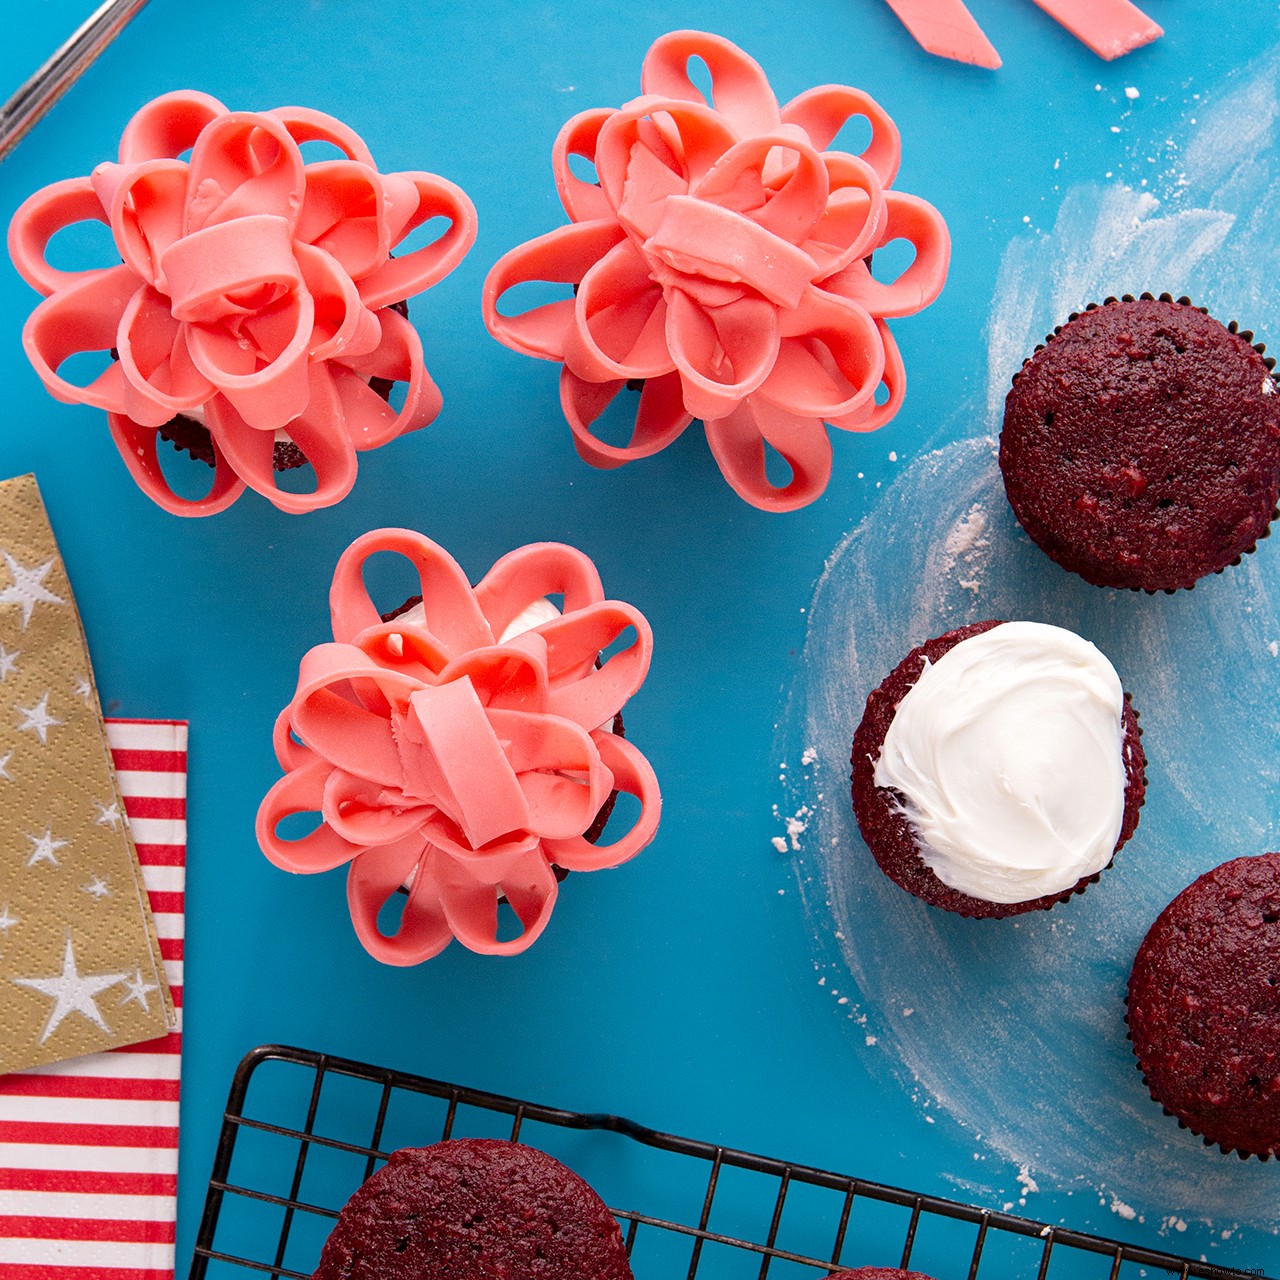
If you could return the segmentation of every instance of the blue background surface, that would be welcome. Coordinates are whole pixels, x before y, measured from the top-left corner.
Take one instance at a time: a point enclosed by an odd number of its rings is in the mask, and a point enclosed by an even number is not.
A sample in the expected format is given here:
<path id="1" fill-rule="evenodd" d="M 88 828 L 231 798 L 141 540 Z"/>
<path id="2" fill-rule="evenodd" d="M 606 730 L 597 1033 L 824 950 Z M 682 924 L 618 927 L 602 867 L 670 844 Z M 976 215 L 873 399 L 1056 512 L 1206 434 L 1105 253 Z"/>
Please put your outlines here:
<path id="1" fill-rule="evenodd" d="M 0 169 L 0 219 L 37 187 L 112 158 L 122 125 L 146 99 L 188 85 L 246 110 L 300 102 L 335 114 L 362 134 L 383 170 L 425 168 L 461 183 L 479 209 L 479 241 L 461 267 L 412 308 L 446 406 L 434 426 L 362 458 L 356 490 L 341 506 L 298 519 L 249 494 L 220 517 L 184 522 L 157 509 L 130 484 L 97 411 L 52 402 L 24 360 L 18 335 L 36 298 L 12 271 L 0 272 L 0 475 L 36 472 L 82 611 L 107 714 L 190 719 L 190 839 L 178 1265 L 189 1260 L 228 1080 L 242 1053 L 261 1042 L 289 1042 L 585 1111 L 613 1110 L 655 1127 L 998 1207 L 1022 1196 L 1031 1217 L 1280 1273 L 1280 1243 L 1268 1223 L 1203 1221 L 1156 1185 L 1123 1217 L 1088 1180 L 1027 1190 L 1018 1170 L 943 1105 L 926 1109 L 902 1073 L 888 1072 L 814 976 L 826 963 L 821 904 L 806 911 L 791 857 L 777 852 L 780 758 L 816 578 L 843 535 L 876 512 L 894 477 L 923 452 L 990 429 L 956 407 L 984 402 L 991 304 L 1009 247 L 1041 237 L 1073 187 L 1140 181 L 1146 154 L 1191 132 L 1196 103 L 1226 99 L 1279 40 L 1274 4 L 1147 5 L 1166 37 L 1116 64 L 1102 63 L 1025 0 L 972 0 L 1006 65 L 994 75 L 924 56 L 879 0 L 477 4 L 154 0 Z M 905 139 L 899 187 L 931 200 L 947 217 L 955 247 L 949 283 L 929 312 L 893 325 L 910 375 L 907 405 L 874 437 L 835 435 L 836 471 L 824 497 L 807 510 L 776 517 L 745 506 L 722 481 L 696 428 L 658 457 L 605 473 L 580 463 L 559 413 L 555 369 L 504 350 L 483 331 L 478 300 L 485 270 L 507 248 L 563 223 L 550 172 L 550 144 L 571 113 L 635 96 L 643 54 L 655 37 L 675 27 L 703 27 L 733 39 L 762 63 L 782 101 L 820 82 L 855 83 L 890 110 Z M 293 689 L 301 653 L 327 636 L 327 588 L 335 559 L 358 533 L 388 523 L 417 528 L 447 547 L 475 579 L 509 548 L 542 538 L 572 542 L 595 558 L 609 595 L 637 604 L 654 626 L 654 668 L 627 712 L 628 734 L 655 766 L 665 794 L 662 830 L 648 851 L 617 872 L 571 878 L 545 935 L 527 955 L 495 961 L 454 948 L 417 970 L 383 969 L 360 950 L 345 915 L 342 876 L 290 878 L 263 860 L 251 834 L 258 800 L 277 775 L 269 727 Z M 16 84 L 56 38 L 70 5 L 27 5 L 0 59 L 0 82 Z M 1024 1075 L 1046 1069 L 1012 1055 L 1000 1105 L 1017 1110 Z M 1241 319 L 1280 340 L 1280 304 Z M 886 555 L 875 590 L 898 591 L 900 567 Z M 1038 1138 L 1047 1149 L 1070 1138 L 1050 1126 Z M 1029 569 L 1052 585 L 1060 571 L 1046 561 Z"/>

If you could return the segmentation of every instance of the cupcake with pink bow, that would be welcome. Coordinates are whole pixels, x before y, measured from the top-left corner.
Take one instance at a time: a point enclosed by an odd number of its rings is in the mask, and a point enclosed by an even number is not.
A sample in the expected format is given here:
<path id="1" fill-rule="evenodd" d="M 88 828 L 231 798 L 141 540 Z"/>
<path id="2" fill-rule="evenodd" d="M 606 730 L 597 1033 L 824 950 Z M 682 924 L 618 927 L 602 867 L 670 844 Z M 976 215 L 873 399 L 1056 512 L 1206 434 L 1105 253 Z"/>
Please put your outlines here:
<path id="1" fill-rule="evenodd" d="M 483 316 L 493 336 L 515 351 L 560 364 L 560 401 L 577 449 L 586 462 L 609 469 L 659 452 L 699 418 L 724 478 L 743 499 L 764 510 L 790 510 L 814 501 L 828 485 L 833 457 L 828 427 L 867 433 L 892 420 L 905 397 L 905 369 L 887 321 L 920 311 L 936 298 L 945 280 L 951 248 L 946 224 L 930 203 L 892 187 L 902 154 L 898 129 L 882 107 L 858 88 L 821 85 L 780 106 L 760 65 L 730 42 L 707 32 L 676 31 L 658 39 L 643 60 L 639 96 L 621 107 L 586 110 L 565 124 L 552 150 L 556 187 L 570 222 L 509 251 L 492 267 L 485 284 Z M 894 280 L 873 275 L 873 255 L 895 240 L 910 244 L 914 260 Z M 518 313 L 506 295 L 532 282 L 564 285 L 564 298 Z M 619 397 L 633 426 L 625 445 L 602 439 L 595 426 Z M 834 145 L 844 125 L 857 118 L 870 126 L 871 140 L 857 156 Z M 791 476 L 776 484 L 767 471 L 767 447 L 781 456 Z M 691 80 L 689 63 L 697 58 L 711 74 L 710 95 Z M 595 181 L 574 171 L 592 166 Z"/>
<path id="2" fill-rule="evenodd" d="M 485 954 L 515 954 L 530 946 L 547 926 L 564 873 L 598 871 L 625 863 L 653 840 L 662 806 L 656 777 L 644 755 L 621 734 L 620 711 L 648 674 L 652 645 L 651 628 L 637 608 L 606 597 L 596 568 L 582 552 L 560 544 L 532 544 L 505 555 L 474 588 L 453 558 L 426 537 L 407 530 L 386 528 L 357 538 L 338 562 L 330 595 L 333 641 L 316 645 L 301 660 L 296 691 L 276 721 L 274 742 L 282 773 L 258 810 L 257 836 L 267 858 L 287 871 L 312 874 L 347 867 L 347 898 L 356 932 L 368 952 L 388 963 L 407 966 L 435 956 L 454 940 Z M 364 582 L 364 565 L 380 551 L 408 559 L 420 581 L 420 601 L 407 610 L 379 611 Z M 609 820 L 609 808 L 619 792 L 632 796 L 630 823 Z M 384 907 L 405 892 L 395 930 L 385 929 Z M 288 821 L 302 813 L 314 824 L 305 836 L 291 837 Z M 503 907 L 510 909 L 512 929 L 499 919 Z"/>
<path id="3" fill-rule="evenodd" d="M 9 250 L 20 275 L 44 296 L 24 326 L 23 345 L 39 378 L 56 399 L 103 409 L 125 466 L 148 496 L 174 514 L 206 515 L 226 508 L 250 487 L 286 512 L 305 512 L 339 502 L 356 482 L 357 456 L 434 420 L 442 397 L 426 370 L 422 342 L 407 316 L 406 299 L 429 288 L 457 265 L 476 238 L 475 208 L 457 185 L 427 172 L 380 173 L 363 140 L 345 124 L 318 111 L 290 106 L 262 112 L 234 112 L 206 94 L 181 90 L 144 105 L 124 129 L 117 160 L 40 190 L 21 205 L 9 228 Z M 86 220 L 109 225 L 119 261 L 85 271 L 61 271 L 45 256 L 49 242 L 61 229 Z M 167 442 L 211 469 L 208 491 L 195 499 L 173 488 L 157 454 Z M 416 228 L 439 217 L 447 227 L 433 242 L 397 257 L 396 249 Z M 73 382 L 65 366 L 84 353 L 98 353 L 100 370 L 89 380 Z M 305 465 L 315 474 L 312 489 L 279 485 L 280 473 Z M 300 149 L 309 142 L 328 143 L 337 158 L 307 161 Z M 403 383 L 403 401 L 393 408 L 390 391 Z"/>

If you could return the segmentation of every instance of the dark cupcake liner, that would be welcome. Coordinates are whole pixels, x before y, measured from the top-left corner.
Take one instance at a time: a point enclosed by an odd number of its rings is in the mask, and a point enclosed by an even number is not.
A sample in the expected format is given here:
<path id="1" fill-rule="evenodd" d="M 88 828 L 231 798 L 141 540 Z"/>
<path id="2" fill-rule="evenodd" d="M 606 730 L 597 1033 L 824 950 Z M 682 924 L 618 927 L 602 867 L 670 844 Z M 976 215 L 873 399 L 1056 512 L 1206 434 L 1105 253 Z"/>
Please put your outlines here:
<path id="1" fill-rule="evenodd" d="M 1179 1127 L 1199 1137 L 1206 1147 L 1216 1147 L 1225 1155 L 1235 1154 L 1242 1162 L 1253 1158 L 1264 1163 L 1270 1160 L 1275 1152 L 1254 1152 L 1226 1144 L 1211 1137 L 1164 1104 L 1157 1094 L 1138 1054 L 1129 1021 L 1129 994 L 1127 990 L 1124 999 L 1125 1010 L 1124 1019 L 1127 1039 L 1133 1052 L 1135 1066 L 1152 1101 L 1161 1108 L 1163 1114 L 1175 1120 Z"/>
<path id="2" fill-rule="evenodd" d="M 954 629 L 913 649 L 868 697 L 866 710 L 854 736 L 851 756 L 853 809 L 861 834 L 880 870 L 899 887 L 933 907 L 971 919 L 1003 919 L 1052 908 L 1086 892 L 1114 863 L 1115 856 L 1136 831 L 1147 785 L 1146 756 L 1141 744 L 1143 732 L 1129 694 L 1125 692 L 1123 717 L 1126 781 L 1124 815 L 1121 831 L 1108 864 L 1063 891 L 1016 903 L 991 903 L 945 885 L 919 856 L 914 832 L 903 810 L 903 797 L 892 789 L 875 786 L 874 764 L 899 703 L 919 677 L 926 659 L 933 662 L 961 641 L 996 627 L 1004 620 L 989 620 Z"/>
<path id="3" fill-rule="evenodd" d="M 1071 312 L 1064 323 L 1056 326 L 1022 363 L 1010 380 L 1010 386 L 1016 383 L 1023 369 L 1060 334 L 1066 326 L 1084 314 L 1115 303 L 1141 301 L 1158 301 L 1192 308 L 1204 315 L 1214 319 L 1208 308 L 1197 304 L 1187 295 L 1175 296 L 1168 292 L 1154 294 L 1147 290 L 1137 294 L 1107 295 L 1101 303 L 1091 301 L 1079 310 Z M 1280 393 L 1280 380 L 1275 375 L 1277 358 L 1267 354 L 1266 343 L 1255 341 L 1254 331 L 1242 328 L 1234 318 L 1223 326 L 1228 332 L 1243 339 L 1262 357 L 1264 364 L 1272 375 L 1272 382 Z M 1093 583 L 1088 584 L 1106 590 L 1125 590 L 1152 595 L 1162 593 L 1172 596 L 1180 591 L 1194 590 L 1194 582 L 1185 587 L 1148 588 L 1138 587 L 1116 587 Z M 1221 575 L 1226 568 L 1238 566 L 1246 555 L 1254 554 L 1258 543 L 1271 535 L 1271 524 L 1253 542 L 1227 563 L 1209 572 L 1214 576 Z M 1270 521 L 1280 520 L 1280 504 L 1272 508 Z"/>

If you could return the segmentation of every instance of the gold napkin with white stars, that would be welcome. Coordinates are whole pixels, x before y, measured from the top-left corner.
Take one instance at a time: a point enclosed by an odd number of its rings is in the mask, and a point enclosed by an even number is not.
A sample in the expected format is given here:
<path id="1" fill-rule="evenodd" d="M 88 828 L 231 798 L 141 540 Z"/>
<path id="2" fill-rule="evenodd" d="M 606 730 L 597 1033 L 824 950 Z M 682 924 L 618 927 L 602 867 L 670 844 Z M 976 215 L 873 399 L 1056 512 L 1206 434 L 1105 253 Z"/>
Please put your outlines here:
<path id="1" fill-rule="evenodd" d="M 153 1039 L 174 1027 L 174 1013 L 138 862 L 112 766 L 84 635 L 67 576 L 33 475 L 0 482 L 0 1073 Z"/>

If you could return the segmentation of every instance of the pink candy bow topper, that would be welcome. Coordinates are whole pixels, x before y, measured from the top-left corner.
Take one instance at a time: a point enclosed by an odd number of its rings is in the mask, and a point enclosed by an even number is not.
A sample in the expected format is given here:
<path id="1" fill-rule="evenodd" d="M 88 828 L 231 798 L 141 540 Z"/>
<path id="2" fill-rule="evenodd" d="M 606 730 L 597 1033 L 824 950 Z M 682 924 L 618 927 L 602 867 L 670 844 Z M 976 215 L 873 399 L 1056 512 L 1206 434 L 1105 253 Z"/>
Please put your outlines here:
<path id="1" fill-rule="evenodd" d="M 582 552 L 556 543 L 525 546 L 501 558 L 475 589 L 449 554 L 419 533 L 387 528 L 359 537 L 338 561 L 330 597 L 334 642 L 315 646 L 302 660 L 297 691 L 276 722 L 275 750 L 286 775 L 271 788 L 258 811 L 257 835 L 266 857 L 289 872 L 320 872 L 348 864 L 348 902 L 359 940 L 379 961 L 406 966 L 435 956 L 455 937 L 473 951 L 509 955 L 526 949 L 545 928 L 558 893 L 555 867 L 582 872 L 614 867 L 632 857 L 654 837 L 660 813 L 659 785 L 645 757 L 613 729 L 615 717 L 648 673 L 652 643 L 650 625 L 632 605 L 606 600 L 596 568 Z M 421 618 L 402 616 L 383 622 L 364 585 L 362 569 L 371 554 L 394 551 L 409 559 L 421 580 Z M 614 790 L 637 797 L 640 812 L 631 829 L 608 845 L 592 844 L 587 835 Z M 379 912 L 404 885 L 408 890 L 398 928 L 390 937 L 379 929 Z M 276 828 L 298 813 L 319 814 L 319 825 L 300 839 L 283 839 Z M 518 937 L 499 940 L 499 899 L 504 896 L 522 926 Z M 561 612 L 530 627 L 528 611 L 555 594 L 564 597 Z M 599 656 L 631 629 L 633 642 L 598 663 Z"/>
<path id="2" fill-rule="evenodd" d="M 698 417 L 728 483 L 748 502 L 767 510 L 790 510 L 816 499 L 830 478 L 832 451 L 825 423 L 852 431 L 873 431 L 895 415 L 905 391 L 905 372 L 886 320 L 920 311 L 940 293 L 949 264 L 950 240 L 943 218 L 926 201 L 891 189 L 900 159 L 899 131 L 868 95 L 844 86 L 815 87 L 780 109 L 760 66 L 728 40 L 700 32 L 680 31 L 659 38 L 643 62 L 640 96 L 620 109 L 589 109 L 568 122 L 555 143 L 553 162 L 559 196 L 572 223 L 511 250 L 490 271 L 484 290 L 484 320 L 495 338 L 519 352 L 563 363 L 560 398 L 580 455 L 595 466 L 610 467 L 660 451 Z M 615 447 L 593 434 L 592 425 L 625 386 L 643 381 L 629 444 Z M 533 281 L 573 284 L 575 295 L 508 317 L 497 306 L 508 290 Z M 875 280 L 869 266 L 873 252 L 896 239 L 911 242 L 915 259 L 892 284 Z M 872 139 L 860 156 L 826 149 L 854 116 L 870 122 Z M 775 487 L 766 475 L 766 442 L 790 464 L 791 481 Z M 711 103 L 690 78 L 688 62 L 702 58 L 713 82 Z M 594 163 L 598 185 L 574 175 L 571 157 Z"/>
<path id="3" fill-rule="evenodd" d="M 123 132 L 118 161 L 42 189 L 21 205 L 9 228 L 9 248 L 17 269 L 44 297 L 24 327 L 23 346 L 46 387 L 57 399 L 105 409 L 120 453 L 143 491 L 171 513 L 202 516 L 227 508 L 248 485 L 290 513 L 332 505 L 348 493 L 356 479 L 356 456 L 433 420 L 442 398 L 426 371 L 416 329 L 391 306 L 431 286 L 455 267 L 476 238 L 475 208 L 457 185 L 425 172 L 380 174 L 366 145 L 348 126 L 320 112 L 290 106 L 260 113 L 232 112 L 208 95 L 184 90 L 144 105 Z M 179 414 L 208 430 L 215 470 L 208 495 L 190 501 L 172 490 L 157 460 L 156 437 Z M 109 224 L 121 264 L 84 271 L 60 271 L 47 261 L 45 248 L 59 229 L 88 219 Z M 295 494 L 276 487 L 273 463 L 277 438 L 294 442 L 316 473 L 315 491 Z M 84 386 L 59 373 L 66 360 L 82 352 L 110 352 L 119 358 Z M 432 243 L 395 259 L 391 251 L 415 229 L 438 217 L 448 226 Z M 398 412 L 370 386 L 371 380 L 408 383 L 404 405 Z M 309 142 L 332 143 L 341 157 L 305 163 L 299 146 Z"/>

